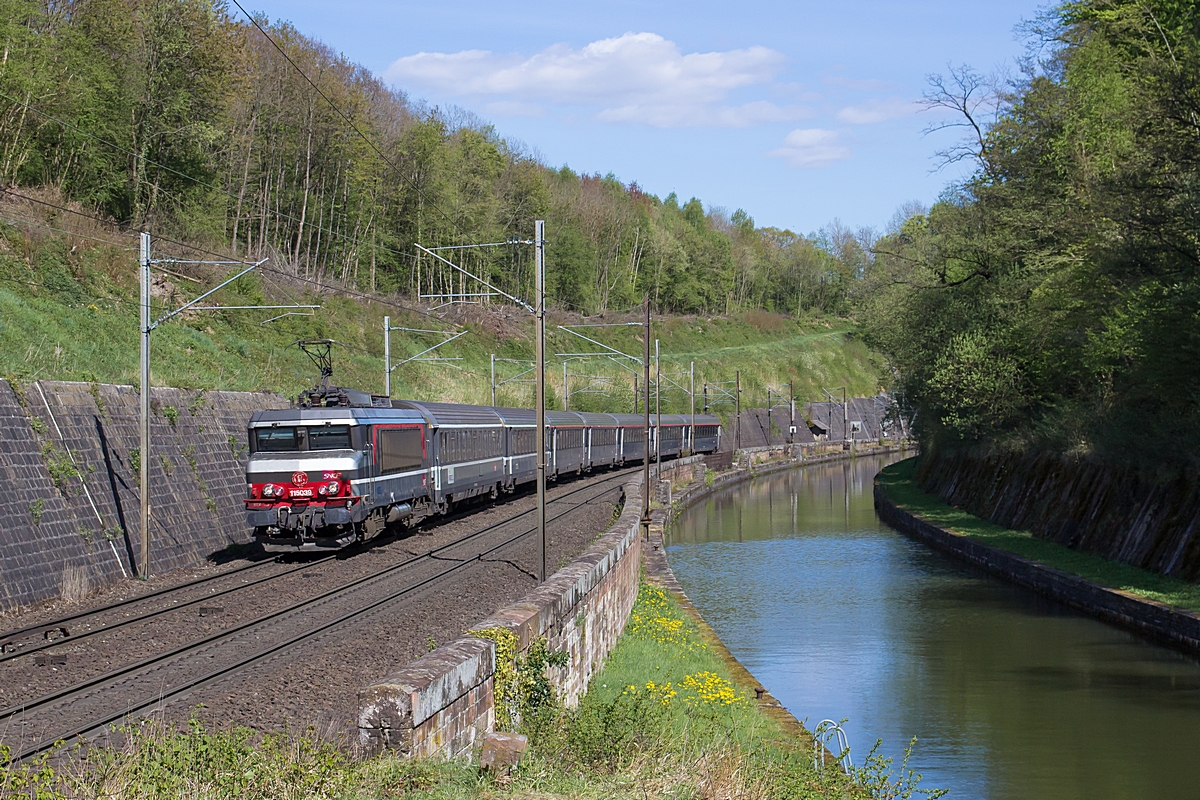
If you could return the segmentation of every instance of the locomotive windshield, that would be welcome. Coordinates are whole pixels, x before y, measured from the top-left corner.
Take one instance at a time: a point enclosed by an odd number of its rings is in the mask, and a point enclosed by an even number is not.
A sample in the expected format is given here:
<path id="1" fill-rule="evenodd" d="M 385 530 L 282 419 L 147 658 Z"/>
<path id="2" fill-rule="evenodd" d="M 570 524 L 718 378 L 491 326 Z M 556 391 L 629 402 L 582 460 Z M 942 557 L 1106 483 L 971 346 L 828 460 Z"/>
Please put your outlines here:
<path id="1" fill-rule="evenodd" d="M 345 425 L 332 426 L 276 427 L 255 429 L 255 452 L 290 452 L 314 450 L 352 449 L 350 427 Z"/>
<path id="2" fill-rule="evenodd" d="M 256 429 L 256 450 L 268 452 L 285 452 L 298 450 L 297 432 L 295 427 L 277 427 L 275 428 L 262 428 Z"/>
<path id="3" fill-rule="evenodd" d="M 308 428 L 308 449 L 317 450 L 350 449 L 351 445 L 350 426 L 323 426 Z"/>

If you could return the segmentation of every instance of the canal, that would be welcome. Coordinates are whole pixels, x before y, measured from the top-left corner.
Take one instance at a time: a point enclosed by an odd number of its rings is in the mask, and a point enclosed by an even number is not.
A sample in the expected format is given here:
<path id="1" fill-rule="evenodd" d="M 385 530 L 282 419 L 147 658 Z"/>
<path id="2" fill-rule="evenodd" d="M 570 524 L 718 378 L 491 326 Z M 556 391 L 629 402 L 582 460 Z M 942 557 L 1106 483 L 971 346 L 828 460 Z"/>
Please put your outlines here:
<path id="1" fill-rule="evenodd" d="M 919 738 L 909 766 L 924 774 L 921 788 L 947 788 L 955 800 L 1090 800 L 1200 798 L 1200 664 L 951 560 L 891 530 L 875 517 L 871 484 L 878 469 L 901 456 L 880 456 L 798 469 L 725 489 L 685 511 L 671 529 L 668 551 L 673 570 L 695 605 L 733 653 L 793 714 L 813 727 L 820 719 L 844 719 L 856 766 L 877 739 L 883 738 L 882 752 L 898 758 L 911 737 Z"/>

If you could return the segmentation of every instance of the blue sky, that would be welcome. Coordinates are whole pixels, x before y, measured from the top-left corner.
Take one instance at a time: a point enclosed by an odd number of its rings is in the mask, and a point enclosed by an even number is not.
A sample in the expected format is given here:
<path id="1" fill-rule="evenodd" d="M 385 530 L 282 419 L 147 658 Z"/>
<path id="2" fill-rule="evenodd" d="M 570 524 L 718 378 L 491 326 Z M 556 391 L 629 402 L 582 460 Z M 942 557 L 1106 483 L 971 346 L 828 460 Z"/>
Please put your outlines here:
<path id="1" fill-rule="evenodd" d="M 929 204 L 963 168 L 937 170 L 934 154 L 958 137 L 953 131 L 923 136 L 924 129 L 941 117 L 918 106 L 929 75 L 965 62 L 984 72 L 1013 67 L 1024 48 L 1013 28 L 1046 5 L 1034 2 L 831 2 L 653 3 L 622 0 L 600 4 L 534 2 L 424 2 L 259 0 L 246 7 L 292 23 L 419 99 L 438 106 L 458 105 L 494 124 L 501 135 L 521 140 L 551 166 L 567 164 L 579 172 L 611 173 L 663 198 L 673 190 L 684 200 L 697 195 L 707 207 L 744 208 L 759 223 L 810 233 L 836 218 L 846 225 L 884 227 L 901 203 L 914 200 Z"/>

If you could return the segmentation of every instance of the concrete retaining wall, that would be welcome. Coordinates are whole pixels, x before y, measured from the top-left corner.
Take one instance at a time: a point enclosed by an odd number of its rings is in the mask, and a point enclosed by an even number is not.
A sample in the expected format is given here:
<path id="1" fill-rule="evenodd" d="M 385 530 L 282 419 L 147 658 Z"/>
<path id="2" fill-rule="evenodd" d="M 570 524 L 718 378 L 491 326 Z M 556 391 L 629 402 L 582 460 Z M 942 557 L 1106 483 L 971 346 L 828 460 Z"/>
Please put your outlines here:
<path id="1" fill-rule="evenodd" d="M 934 525 L 894 505 L 876 478 L 874 489 L 875 507 L 881 519 L 894 528 L 916 539 L 998 576 L 1029 588 L 1088 613 L 1161 642 L 1192 653 L 1200 653 L 1200 614 L 1181 610 L 1118 590 L 1095 585 L 1079 577 L 986 545 Z"/>
<path id="2" fill-rule="evenodd" d="M 92 588 L 109 584 L 136 571 L 140 537 L 138 478 L 131 464 L 131 453 L 139 447 L 138 396 L 132 387 L 47 381 L 15 386 L 0 380 L 0 478 L 6 490 L 0 493 L 0 607 L 24 606 L 60 595 L 66 569 L 82 576 Z M 201 562 L 233 544 L 249 541 L 243 513 L 246 424 L 254 410 L 288 407 L 287 399 L 270 393 L 203 392 L 166 388 L 152 390 L 152 454 L 150 461 L 152 527 L 151 572 L 158 573 Z"/>
<path id="3" fill-rule="evenodd" d="M 549 677 L 561 700 L 570 707 L 577 703 L 619 638 L 635 602 L 639 586 L 642 546 L 640 523 L 642 479 L 639 473 L 624 486 L 626 500 L 622 515 L 586 552 L 520 600 L 477 624 L 473 629 L 504 628 L 515 633 L 521 652 L 543 635 L 552 651 L 567 651 L 570 661 L 565 667 L 549 669 Z M 360 692 L 359 741 L 369 751 L 390 747 L 415 757 L 443 756 L 451 758 L 469 754 L 476 740 L 495 727 L 493 688 L 495 649 L 493 642 L 465 635 L 449 645 L 437 649 Z M 696 456 L 662 465 L 662 483 L 690 481 L 695 468 L 703 469 L 702 458 Z"/>

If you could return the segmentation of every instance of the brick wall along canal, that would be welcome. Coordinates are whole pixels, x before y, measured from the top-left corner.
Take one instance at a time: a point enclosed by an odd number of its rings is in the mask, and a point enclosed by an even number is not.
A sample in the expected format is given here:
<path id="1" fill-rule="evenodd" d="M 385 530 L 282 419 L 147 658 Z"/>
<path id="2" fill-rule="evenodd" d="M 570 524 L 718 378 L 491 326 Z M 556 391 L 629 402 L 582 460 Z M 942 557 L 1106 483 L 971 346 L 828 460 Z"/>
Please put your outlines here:
<path id="1" fill-rule="evenodd" d="M 672 528 L 669 555 L 674 571 L 693 602 L 736 656 L 794 713 L 812 726 L 822 718 L 845 719 L 856 764 L 880 736 L 887 754 L 899 756 L 911 736 L 920 738 L 909 766 L 924 774 L 923 788 L 950 787 L 950 799 L 1090 800 L 1200 798 L 1200 664 L 969 568 L 894 533 L 875 517 L 871 494 L 873 476 L 897 455 L 803 468 L 727 489 L 685 511 Z"/>

